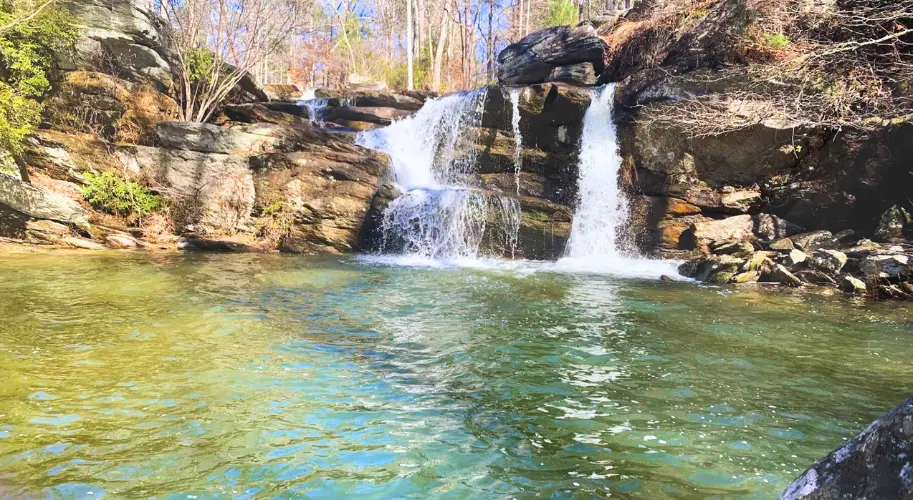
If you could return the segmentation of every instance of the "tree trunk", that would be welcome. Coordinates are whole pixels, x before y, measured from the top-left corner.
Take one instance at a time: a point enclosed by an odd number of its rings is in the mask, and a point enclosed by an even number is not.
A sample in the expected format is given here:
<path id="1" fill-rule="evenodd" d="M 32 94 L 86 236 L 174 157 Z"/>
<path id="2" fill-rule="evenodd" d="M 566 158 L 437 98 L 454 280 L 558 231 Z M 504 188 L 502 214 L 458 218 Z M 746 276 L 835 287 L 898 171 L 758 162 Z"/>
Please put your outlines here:
<path id="1" fill-rule="evenodd" d="M 493 28 L 494 6 L 494 0 L 489 0 L 488 5 L 489 9 L 488 10 L 488 74 L 490 80 L 494 78 L 495 67 L 494 62 L 495 49 L 496 51 Z"/>
<path id="2" fill-rule="evenodd" d="M 428 40 L 426 28 L 426 17 L 424 0 L 416 0 L 416 14 L 418 34 L 417 38 L 419 50 L 417 52 L 420 60 L 427 46 Z"/>
<path id="3" fill-rule="evenodd" d="M 28 184 L 31 184 L 30 178 L 26 162 L 22 158 L 21 156 L 14 154 L 12 157 L 14 162 L 18 168 L 20 173 L 20 177 L 22 181 Z"/>
<path id="4" fill-rule="evenodd" d="M 413 60 L 414 56 L 413 47 L 413 40 L 414 36 L 413 31 L 412 6 L 412 0 L 406 0 L 407 6 L 407 33 L 406 37 L 407 53 L 407 90 L 414 90 L 414 75 Z"/>
<path id="5" fill-rule="evenodd" d="M 531 27 L 531 6 L 532 0 L 526 0 L 526 5 L 527 9 L 526 14 L 526 26 L 524 36 L 529 35 Z"/>
<path id="6" fill-rule="evenodd" d="M 465 33 L 464 58 L 464 87 L 468 89 L 471 85 L 472 75 L 473 44 L 472 45 L 473 32 L 472 21 L 470 20 L 472 0 L 466 0 L 464 10 L 464 24 L 463 29 Z"/>
<path id="7" fill-rule="evenodd" d="M 432 79 L 432 90 L 439 91 L 441 87 L 441 77 L 444 54 L 444 47 L 446 43 L 449 22 L 448 18 L 449 10 L 449 4 L 445 2 L 441 19 L 441 25 L 438 43 L 436 49 L 433 60 Z"/>

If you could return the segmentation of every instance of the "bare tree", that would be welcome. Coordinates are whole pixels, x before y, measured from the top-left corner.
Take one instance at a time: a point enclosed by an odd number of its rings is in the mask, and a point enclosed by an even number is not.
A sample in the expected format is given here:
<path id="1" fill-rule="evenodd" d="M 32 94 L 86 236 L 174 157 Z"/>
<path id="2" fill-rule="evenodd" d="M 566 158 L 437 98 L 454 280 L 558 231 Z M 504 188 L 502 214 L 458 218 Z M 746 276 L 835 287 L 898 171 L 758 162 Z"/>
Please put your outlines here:
<path id="1" fill-rule="evenodd" d="M 295 27 L 295 21 L 303 5 L 300 0 L 161 0 L 161 9 L 171 23 L 171 32 L 180 68 L 180 93 L 182 119 L 199 123 L 208 121 L 233 89 L 258 64 L 278 49 L 283 41 L 291 35 Z"/>
<path id="2" fill-rule="evenodd" d="M 27 23 L 36 17 L 45 9 L 57 1 L 55 0 L 48 0 L 36 6 L 29 6 L 27 5 L 25 9 L 22 9 L 22 13 L 11 21 L 4 25 L 0 26 L 0 33 L 7 31 L 21 24 Z M 20 0 L 21 3 L 29 4 L 30 2 L 26 0 Z"/>

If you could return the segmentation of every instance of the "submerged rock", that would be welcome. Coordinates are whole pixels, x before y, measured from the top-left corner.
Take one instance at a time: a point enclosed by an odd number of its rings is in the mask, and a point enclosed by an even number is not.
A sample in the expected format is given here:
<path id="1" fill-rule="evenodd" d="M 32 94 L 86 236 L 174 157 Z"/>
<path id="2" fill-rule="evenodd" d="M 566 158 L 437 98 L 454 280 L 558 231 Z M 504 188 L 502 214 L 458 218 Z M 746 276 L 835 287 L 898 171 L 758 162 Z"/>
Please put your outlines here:
<path id="1" fill-rule="evenodd" d="M 896 285 L 890 284 L 880 284 L 875 287 L 875 296 L 880 299 L 893 300 L 905 300 L 912 297 Z"/>
<path id="2" fill-rule="evenodd" d="M 63 239 L 63 243 L 65 243 L 76 248 L 88 250 L 103 250 L 107 248 L 103 245 L 92 241 L 77 237 L 71 237 Z"/>
<path id="3" fill-rule="evenodd" d="M 913 396 L 896 408 L 873 423 L 865 430 L 812 466 L 790 485 L 780 498 L 784 500 L 877 499 L 913 499 Z"/>
<path id="4" fill-rule="evenodd" d="M 804 281 L 809 283 L 821 285 L 836 285 L 837 281 L 829 275 L 823 272 L 816 270 L 804 270 L 796 273 L 797 276 Z"/>
<path id="5" fill-rule="evenodd" d="M 760 279 L 760 273 L 757 271 L 747 271 L 736 275 L 732 278 L 731 282 L 737 284 L 742 284 L 755 282 Z"/>

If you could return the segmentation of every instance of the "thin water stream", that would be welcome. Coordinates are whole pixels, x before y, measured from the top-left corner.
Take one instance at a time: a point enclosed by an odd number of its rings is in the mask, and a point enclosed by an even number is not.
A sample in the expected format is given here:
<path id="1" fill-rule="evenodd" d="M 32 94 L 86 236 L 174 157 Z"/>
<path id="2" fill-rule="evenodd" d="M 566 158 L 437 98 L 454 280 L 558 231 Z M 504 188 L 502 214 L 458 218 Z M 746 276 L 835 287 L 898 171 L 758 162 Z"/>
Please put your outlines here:
<path id="1" fill-rule="evenodd" d="M 859 304 L 833 298 L 725 291 L 682 283 L 530 270 L 418 269 L 341 260 L 286 256 L 222 255 L 101 254 L 0 256 L 0 451 L 0 498 L 606 498 L 773 498 L 806 467 L 911 393 L 912 311 L 895 305 Z"/>

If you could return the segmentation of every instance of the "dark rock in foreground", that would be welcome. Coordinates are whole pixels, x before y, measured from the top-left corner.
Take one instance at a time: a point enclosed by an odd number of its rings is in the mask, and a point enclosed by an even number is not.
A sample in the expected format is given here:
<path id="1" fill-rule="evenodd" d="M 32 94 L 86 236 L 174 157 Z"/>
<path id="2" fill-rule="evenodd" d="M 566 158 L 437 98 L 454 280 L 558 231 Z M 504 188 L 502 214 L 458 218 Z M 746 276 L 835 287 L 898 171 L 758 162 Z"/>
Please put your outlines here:
<path id="1" fill-rule="evenodd" d="M 780 500 L 867 499 L 889 499 L 906 500 L 913 499 L 913 395 L 899 406 L 872 424 L 864 431 L 811 467 L 783 493 Z"/>

